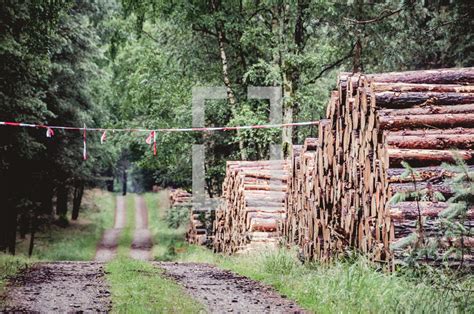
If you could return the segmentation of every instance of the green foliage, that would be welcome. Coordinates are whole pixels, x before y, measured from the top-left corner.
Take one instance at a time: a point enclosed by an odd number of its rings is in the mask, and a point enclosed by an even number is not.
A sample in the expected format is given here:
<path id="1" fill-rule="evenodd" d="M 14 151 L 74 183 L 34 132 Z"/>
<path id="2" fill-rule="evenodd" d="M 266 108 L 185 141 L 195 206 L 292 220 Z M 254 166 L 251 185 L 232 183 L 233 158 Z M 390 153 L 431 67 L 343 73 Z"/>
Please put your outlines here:
<path id="1" fill-rule="evenodd" d="M 464 36 L 459 21 L 472 28 L 468 1 L 443 2 L 439 1 L 381 1 L 368 3 L 364 1 L 335 2 L 327 1 L 300 1 L 287 3 L 280 1 L 237 2 L 233 1 L 195 1 L 151 2 L 144 0 L 123 0 L 124 21 L 114 20 L 115 35 L 113 42 L 115 61 L 113 68 L 115 75 L 111 85 L 117 96 L 114 101 L 119 108 L 118 117 L 140 125 L 173 126 L 190 126 L 190 108 L 191 86 L 222 86 L 224 79 L 218 33 L 222 32 L 224 37 L 223 46 L 227 59 L 227 79 L 237 101 L 234 106 L 214 101 L 207 102 L 206 121 L 207 126 L 260 124 L 268 121 L 269 106 L 267 101 L 249 101 L 246 97 L 247 86 L 282 86 L 289 90 L 282 93 L 285 106 L 293 107 L 293 121 L 317 120 L 324 116 L 324 110 L 338 70 L 351 71 L 355 68 L 367 72 L 472 65 L 473 61 L 469 54 L 472 44 L 471 35 Z M 277 130 L 246 130 L 227 134 L 206 134 L 206 181 L 211 195 L 220 193 L 225 159 L 240 159 L 243 153 L 250 159 L 264 159 L 269 157 L 269 144 L 282 142 Z M 193 141 L 202 142 L 202 138 L 166 134 L 158 140 L 161 153 L 157 158 L 152 158 L 148 151 L 141 150 L 143 157 L 137 156 L 138 165 L 155 172 L 155 181 L 162 185 L 190 187 L 190 145 Z M 317 136 L 317 127 L 306 127 L 293 129 L 293 143 L 302 143 L 307 136 Z M 355 48 L 360 46 L 360 56 Z"/>
<path id="2" fill-rule="evenodd" d="M 80 126 L 85 125 L 92 127 L 108 123 L 108 111 L 98 99 L 106 88 L 107 75 L 102 71 L 101 66 L 105 59 L 99 47 L 101 42 L 96 27 L 101 19 L 96 13 L 102 9 L 99 5 L 85 1 L 63 2 L 10 2 L 4 4 L 1 15 L 0 54 L 1 81 L 0 86 L 0 120 L 55 125 Z M 107 174 L 114 162 L 115 150 L 109 146 L 100 148 L 102 153 L 98 153 L 98 137 L 89 135 L 88 149 L 89 157 L 86 163 L 82 159 L 82 136 L 80 132 L 57 130 L 52 138 L 46 138 L 44 129 L 18 129 L 1 127 L 0 145 L 4 148 L 0 158 L 0 191 L 5 207 L 0 213 L 1 229 L 6 230 L 0 239 L 0 250 L 8 249 L 13 252 L 18 219 L 22 233 L 32 232 L 43 224 L 47 225 L 53 221 L 53 199 L 60 187 L 66 190 L 66 196 L 72 190 L 84 185 L 93 186 L 101 183 L 95 178 Z M 66 222 L 66 212 L 59 213 L 62 222 Z"/>
<path id="3" fill-rule="evenodd" d="M 450 246 L 443 256 L 446 260 L 453 255 L 460 257 L 463 262 L 464 255 L 470 253 L 470 247 L 465 247 L 464 238 L 473 236 L 472 225 L 466 224 L 467 213 L 474 205 L 474 172 L 470 171 L 466 164 L 461 158 L 456 158 L 456 165 L 442 165 L 446 170 L 453 171 L 455 175 L 448 182 L 453 192 L 453 196 L 448 200 L 449 206 L 441 214 L 440 212 L 443 241 L 448 243 L 442 243 L 443 246 Z"/>
<path id="4" fill-rule="evenodd" d="M 36 260 L 57 261 L 89 261 L 94 259 L 97 245 L 101 238 L 105 229 L 112 227 L 115 203 L 113 194 L 97 190 L 93 190 L 86 193 L 82 211 L 83 213 L 78 221 L 73 221 L 68 228 L 64 228 L 54 225 L 48 226 L 46 225 L 41 228 L 36 235 L 36 239 L 32 257 Z M 17 248 L 17 255 L 22 256 L 27 256 L 28 252 L 29 239 L 28 237 L 19 241 Z"/>
<path id="5" fill-rule="evenodd" d="M 181 226 L 186 226 L 189 221 L 189 207 L 183 206 L 179 206 L 169 209 L 168 211 L 166 219 L 169 228 L 173 228 L 176 229 L 180 227 Z"/>
<path id="6" fill-rule="evenodd" d="M 29 267 L 33 262 L 33 261 L 22 256 L 13 256 L 8 254 L 0 253 L 0 306 L 2 306 L 4 301 L 3 295 L 5 286 L 9 277 L 13 276 Z"/>

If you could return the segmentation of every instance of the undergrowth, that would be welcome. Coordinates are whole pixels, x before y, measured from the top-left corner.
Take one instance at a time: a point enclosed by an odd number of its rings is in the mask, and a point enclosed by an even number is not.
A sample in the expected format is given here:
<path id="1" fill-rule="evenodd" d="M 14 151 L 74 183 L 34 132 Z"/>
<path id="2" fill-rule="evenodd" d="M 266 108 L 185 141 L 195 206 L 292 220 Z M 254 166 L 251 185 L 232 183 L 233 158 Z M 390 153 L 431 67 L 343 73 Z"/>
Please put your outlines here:
<path id="1" fill-rule="evenodd" d="M 178 254 L 184 250 L 187 245 L 184 240 L 186 229 L 186 223 L 180 223 L 178 228 L 172 228 L 169 224 L 169 209 L 164 208 L 163 204 L 167 202 L 167 191 L 162 191 L 157 194 L 148 193 L 144 195 L 145 201 L 148 207 L 149 219 L 149 228 L 153 235 L 154 246 L 153 249 L 153 255 L 155 260 L 164 261 L 170 261 L 175 260 Z"/>
<path id="2" fill-rule="evenodd" d="M 25 269 L 32 264 L 33 260 L 25 258 L 24 256 L 13 256 L 8 254 L 0 253 L 0 310 L 3 306 L 3 296 L 5 292 L 5 286 L 9 278 L 9 277 L 13 276 L 24 269 Z"/>
<path id="3" fill-rule="evenodd" d="M 95 254 L 96 246 L 106 228 L 110 228 L 113 223 L 115 200 L 114 194 L 98 190 L 93 190 L 86 193 L 79 219 L 70 223 L 68 227 L 61 227 L 53 225 L 37 232 L 32 256 L 37 260 L 60 261 L 66 260 L 70 261 L 83 261 L 92 260 Z M 17 255 L 22 256 L 27 256 L 29 242 L 28 238 L 20 240 L 17 246 Z"/>

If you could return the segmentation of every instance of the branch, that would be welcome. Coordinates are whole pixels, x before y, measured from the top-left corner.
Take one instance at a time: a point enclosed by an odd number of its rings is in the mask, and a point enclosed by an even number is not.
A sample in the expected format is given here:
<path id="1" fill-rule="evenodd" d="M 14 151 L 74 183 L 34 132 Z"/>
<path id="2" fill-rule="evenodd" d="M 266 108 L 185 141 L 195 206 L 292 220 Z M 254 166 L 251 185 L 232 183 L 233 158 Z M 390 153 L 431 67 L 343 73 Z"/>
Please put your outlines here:
<path id="1" fill-rule="evenodd" d="M 146 31 L 144 30 L 140 31 L 144 34 L 150 39 L 159 44 L 161 44 L 161 42 L 149 33 Z"/>
<path id="2" fill-rule="evenodd" d="M 381 12 L 379 17 L 367 20 L 357 20 L 344 17 L 342 18 L 354 24 L 362 25 L 374 23 L 381 21 L 386 18 L 390 17 L 399 13 L 405 9 L 407 7 L 413 6 L 416 2 L 417 1 L 411 1 L 409 4 L 405 5 L 398 9 L 394 11 L 390 11 L 386 9 Z"/>
<path id="3" fill-rule="evenodd" d="M 217 38 L 218 36 L 218 34 L 206 28 L 201 27 L 197 25 L 192 25 L 192 29 L 193 31 L 200 32 L 213 36 Z"/>
<path id="4" fill-rule="evenodd" d="M 348 54 L 345 55 L 345 56 L 331 64 L 327 66 L 315 77 L 311 80 L 305 83 L 308 84 L 314 84 L 316 81 L 317 80 L 322 77 L 324 73 L 338 66 L 344 62 L 346 60 L 353 56 L 353 53 L 356 45 L 354 44 Z"/>

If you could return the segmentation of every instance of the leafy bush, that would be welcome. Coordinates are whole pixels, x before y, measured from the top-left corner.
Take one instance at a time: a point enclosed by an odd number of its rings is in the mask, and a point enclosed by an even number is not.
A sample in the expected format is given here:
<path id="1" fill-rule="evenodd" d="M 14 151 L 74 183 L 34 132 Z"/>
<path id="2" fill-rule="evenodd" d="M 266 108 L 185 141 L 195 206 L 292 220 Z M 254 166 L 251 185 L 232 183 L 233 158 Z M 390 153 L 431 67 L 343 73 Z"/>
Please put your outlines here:
<path id="1" fill-rule="evenodd" d="M 176 229 L 184 225 L 188 222 L 189 216 L 189 207 L 179 206 L 178 207 L 174 207 L 168 210 L 166 220 L 168 227 Z"/>

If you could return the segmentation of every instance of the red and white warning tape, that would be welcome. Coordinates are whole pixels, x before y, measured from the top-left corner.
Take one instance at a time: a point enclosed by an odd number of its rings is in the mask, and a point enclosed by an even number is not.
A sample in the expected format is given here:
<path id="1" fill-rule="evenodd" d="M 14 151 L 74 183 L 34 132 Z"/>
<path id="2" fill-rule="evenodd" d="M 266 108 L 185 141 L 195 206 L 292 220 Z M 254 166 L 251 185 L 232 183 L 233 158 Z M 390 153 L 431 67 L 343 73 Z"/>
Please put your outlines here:
<path id="1" fill-rule="evenodd" d="M 299 126 L 318 125 L 320 121 L 298 122 L 294 123 L 278 124 L 253 125 L 241 126 L 211 127 L 189 128 L 163 128 L 153 129 L 131 128 L 87 128 L 85 124 L 84 127 L 56 126 L 36 124 L 0 121 L 0 126 L 22 127 L 33 128 L 39 128 L 46 129 L 46 137 L 51 138 L 55 135 L 54 130 L 71 130 L 82 131 L 83 135 L 83 160 L 87 160 L 88 157 L 87 152 L 87 131 L 97 131 L 102 132 L 100 140 L 102 145 L 106 141 L 107 135 L 107 131 L 116 132 L 145 132 L 149 133 L 145 141 L 149 145 L 153 145 L 153 155 L 157 155 L 157 132 L 201 132 L 224 131 L 255 129 L 262 129 L 281 128 Z"/>
<path id="2" fill-rule="evenodd" d="M 109 131 L 116 132 L 148 132 L 146 133 L 155 132 L 200 132 L 223 131 L 254 129 L 262 129 L 281 128 L 297 126 L 319 125 L 319 121 L 297 122 L 293 123 L 273 124 L 257 125 L 235 126 L 213 127 L 183 128 L 159 128 L 155 129 L 133 128 L 92 128 L 82 127 L 56 126 L 24 123 L 12 122 L 6 122 L 0 121 L 0 125 L 6 126 L 40 128 L 46 128 L 51 135 L 54 135 L 53 129 L 68 130 L 74 130 L 97 131 L 104 132 L 102 135 L 105 141 L 106 136 L 105 132 Z"/>

